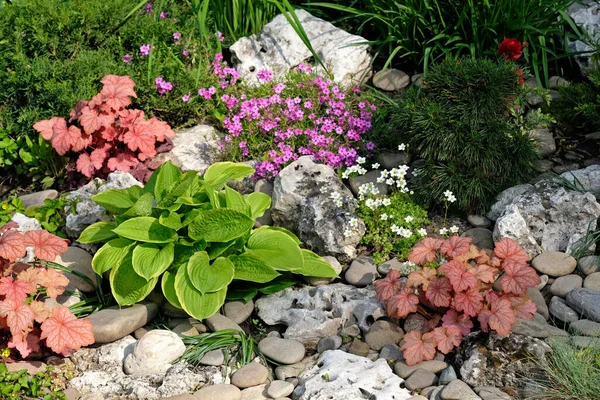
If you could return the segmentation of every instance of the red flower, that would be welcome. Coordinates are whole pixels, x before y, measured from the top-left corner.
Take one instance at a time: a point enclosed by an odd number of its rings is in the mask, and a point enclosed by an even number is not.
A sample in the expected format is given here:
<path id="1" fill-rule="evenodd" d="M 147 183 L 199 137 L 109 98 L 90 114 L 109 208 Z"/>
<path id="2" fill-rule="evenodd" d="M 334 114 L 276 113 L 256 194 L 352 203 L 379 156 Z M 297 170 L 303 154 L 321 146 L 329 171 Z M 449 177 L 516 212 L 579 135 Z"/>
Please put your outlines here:
<path id="1" fill-rule="evenodd" d="M 521 85 L 523 84 L 525 80 L 525 76 L 524 72 L 520 69 L 516 69 L 515 72 L 517 76 L 517 82 L 520 86 Z"/>
<path id="2" fill-rule="evenodd" d="M 519 59 L 522 55 L 522 51 L 523 47 L 522 43 L 518 40 L 514 38 L 508 38 L 503 40 L 500 44 L 498 48 L 498 52 L 507 60 L 513 61 Z"/>

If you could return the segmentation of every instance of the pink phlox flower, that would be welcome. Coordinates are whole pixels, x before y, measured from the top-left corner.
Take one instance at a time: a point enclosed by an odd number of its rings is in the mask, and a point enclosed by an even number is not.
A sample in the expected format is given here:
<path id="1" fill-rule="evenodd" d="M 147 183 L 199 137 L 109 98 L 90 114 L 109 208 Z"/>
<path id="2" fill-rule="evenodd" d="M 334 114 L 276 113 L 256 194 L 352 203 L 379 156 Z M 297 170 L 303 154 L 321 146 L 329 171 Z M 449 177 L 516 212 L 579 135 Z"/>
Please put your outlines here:
<path id="1" fill-rule="evenodd" d="M 262 69 L 258 71 L 256 76 L 258 80 L 265 82 L 265 83 L 271 81 L 274 75 L 272 71 Z"/>
<path id="2" fill-rule="evenodd" d="M 160 76 L 155 79 L 155 82 L 156 88 L 161 95 L 165 94 L 173 89 L 173 86 L 171 82 L 167 82 Z"/>
<path id="3" fill-rule="evenodd" d="M 151 44 L 140 45 L 140 53 L 142 57 L 148 56 L 150 54 L 151 48 Z"/>
<path id="4" fill-rule="evenodd" d="M 183 96 L 182 97 L 182 101 L 187 103 L 189 101 L 190 97 L 190 93 L 189 92 Z"/>
<path id="5" fill-rule="evenodd" d="M 125 54 L 122 59 L 123 62 L 127 64 L 131 64 L 132 63 L 133 55 L 131 54 Z"/>

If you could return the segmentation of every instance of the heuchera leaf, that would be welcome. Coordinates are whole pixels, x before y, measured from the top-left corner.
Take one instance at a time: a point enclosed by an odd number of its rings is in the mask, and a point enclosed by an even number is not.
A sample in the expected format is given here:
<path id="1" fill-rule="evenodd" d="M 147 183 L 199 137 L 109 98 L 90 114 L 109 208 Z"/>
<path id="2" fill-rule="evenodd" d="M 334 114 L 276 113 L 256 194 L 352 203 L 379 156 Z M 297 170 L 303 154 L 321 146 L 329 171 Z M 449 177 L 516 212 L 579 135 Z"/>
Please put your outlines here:
<path id="1" fill-rule="evenodd" d="M 32 327 L 34 319 L 34 315 L 31 309 L 25 304 L 23 302 L 10 299 L 6 299 L 0 302 L 0 317 L 6 317 L 7 325 L 10 329 L 13 335 L 23 333 L 21 332 L 27 331 Z"/>
<path id="2" fill-rule="evenodd" d="M 6 300 L 12 300 L 23 303 L 27 298 L 29 294 L 36 292 L 36 286 L 31 283 L 27 281 L 18 280 L 14 280 L 12 276 L 7 276 L 0 279 L 0 295 L 3 295 Z"/>
<path id="3" fill-rule="evenodd" d="M 72 130 L 70 131 L 67 126 L 66 122 L 63 118 L 59 118 L 53 126 L 53 135 L 51 141 L 53 146 L 57 153 L 61 156 L 65 154 L 71 149 L 72 143 L 78 140 L 77 132 Z"/>
<path id="4" fill-rule="evenodd" d="M 509 295 L 505 297 L 510 301 L 510 302 L 517 318 L 524 319 L 532 319 L 537 311 L 537 307 L 532 300 L 525 296 L 519 296 Z"/>
<path id="5" fill-rule="evenodd" d="M 415 245 L 408 255 L 408 260 L 416 264 L 421 265 L 434 260 L 437 254 L 437 250 L 441 247 L 444 242 L 442 239 L 436 238 L 425 238 Z"/>
<path id="6" fill-rule="evenodd" d="M 54 261 L 58 255 L 68 251 L 68 241 L 52 234 L 51 234 L 45 230 L 33 230 L 25 233 L 24 238 L 24 242 L 25 246 L 33 246 L 34 255 L 41 260 Z"/>
<path id="7" fill-rule="evenodd" d="M 504 268 L 505 273 L 500 279 L 500 284 L 504 292 L 520 295 L 526 293 L 528 287 L 534 287 L 541 283 L 541 279 L 540 278 L 534 269 L 526 265 L 518 264 L 506 264 L 505 261 Z"/>
<path id="8" fill-rule="evenodd" d="M 452 297 L 450 293 L 452 289 L 452 286 L 448 278 L 444 277 L 435 279 L 430 283 L 428 288 L 425 293 L 427 298 L 434 306 L 439 307 L 449 307 L 451 303 Z"/>
<path id="9" fill-rule="evenodd" d="M 409 314 L 417 311 L 419 302 L 419 300 L 417 296 L 413 294 L 411 290 L 407 288 L 403 288 L 390 297 L 387 303 L 387 314 L 395 318 L 405 318 Z"/>
<path id="10" fill-rule="evenodd" d="M 85 153 L 80 155 L 78 159 L 77 158 L 76 167 L 77 171 L 81 172 L 86 177 L 90 178 L 92 177 L 95 170 L 95 168 L 90 158 L 91 157 L 86 154 Z"/>
<path id="11" fill-rule="evenodd" d="M 33 125 L 33 128 L 39 132 L 45 140 L 51 140 L 53 135 L 53 127 L 56 122 L 62 118 L 58 117 L 54 117 L 48 120 L 44 120 L 40 121 Z"/>
<path id="12" fill-rule="evenodd" d="M 0 257 L 6 259 L 10 261 L 14 261 L 18 258 L 24 257 L 26 253 L 26 247 L 23 235 L 19 232 L 7 230 L 0 237 Z"/>
<path id="13" fill-rule="evenodd" d="M 130 105 L 131 101 L 129 97 L 133 97 L 138 98 L 134 90 L 135 83 L 129 76 L 106 75 L 101 81 L 104 85 L 104 86 L 100 94 L 102 95 L 107 105 L 115 111 Z"/>
<path id="14" fill-rule="evenodd" d="M 143 122 L 139 122 L 141 123 L 137 123 L 128 129 L 127 133 L 125 133 L 123 141 L 127 144 L 129 149 L 133 151 L 139 150 L 140 152 L 149 154 L 155 151 L 155 144 L 156 140 L 152 133 L 148 124 Z"/>
<path id="15" fill-rule="evenodd" d="M 484 283 L 492 283 L 495 281 L 496 277 L 499 272 L 499 270 L 486 264 L 482 264 L 477 266 L 475 269 L 475 277 L 479 280 Z"/>
<path id="16" fill-rule="evenodd" d="M 46 278 L 44 285 L 46 288 L 46 292 L 48 297 L 55 298 L 63 293 L 65 289 L 69 282 L 69 279 L 60 272 L 52 268 L 49 268 L 44 270 Z"/>
<path id="17" fill-rule="evenodd" d="M 422 285 L 422 290 L 427 291 L 430 283 L 433 280 L 437 277 L 437 273 L 435 269 L 426 267 L 416 271 L 412 272 L 408 277 L 406 284 L 407 287 L 412 287 L 417 288 Z"/>
<path id="18" fill-rule="evenodd" d="M 409 331 L 404 337 L 405 344 L 400 348 L 404 352 L 403 354 L 407 365 L 411 366 L 425 360 L 431 360 L 435 356 L 437 343 L 434 334 L 430 333 L 423 334 L 419 331 Z"/>
<path id="19" fill-rule="evenodd" d="M 55 352 L 61 354 L 65 355 L 72 350 L 77 350 L 82 346 L 90 345 L 94 343 L 94 336 L 92 330 L 92 324 L 86 319 L 78 319 L 64 306 L 53 308 L 50 315 L 41 325 L 41 339 L 46 339 L 46 345 Z"/>
<path id="20" fill-rule="evenodd" d="M 453 309 L 449 309 L 443 317 L 442 320 L 443 321 L 442 326 L 447 327 L 454 327 L 458 328 L 462 335 L 468 335 L 473 327 L 473 323 L 470 317 L 464 314 L 460 313 Z"/>
<path id="21" fill-rule="evenodd" d="M 29 303 L 29 306 L 34 315 L 34 318 L 36 322 L 41 323 L 47 319 L 49 315 L 49 311 L 46 307 L 44 303 L 45 302 L 33 300 Z"/>
<path id="22" fill-rule="evenodd" d="M 391 269 L 387 275 L 386 278 L 378 280 L 374 285 L 377 296 L 377 301 L 387 301 L 396 293 L 401 290 L 403 286 L 401 281 L 399 280 L 400 274 L 398 270 Z"/>
<path id="23" fill-rule="evenodd" d="M 501 298 L 491 304 L 491 311 L 483 310 L 480 316 L 484 314 L 483 318 L 487 318 L 490 329 L 491 328 L 500 334 L 505 336 L 509 334 L 513 324 L 516 322 L 516 317 L 511 304 L 509 300 Z"/>
<path id="24" fill-rule="evenodd" d="M 23 333 L 13 334 L 12 338 L 9 340 L 8 345 L 9 348 L 14 348 L 18 350 L 23 358 L 25 358 L 33 352 L 36 352 L 40 350 L 40 346 L 39 345 L 40 339 L 38 334 L 29 332 L 30 333 Z"/>
<path id="25" fill-rule="evenodd" d="M 464 292 L 459 292 L 455 294 L 454 299 L 454 308 L 458 311 L 464 312 L 465 315 L 473 317 L 479 313 L 483 307 L 483 297 L 480 292 L 478 288 L 474 287 Z"/>
<path id="26" fill-rule="evenodd" d="M 450 281 L 455 291 L 460 292 L 472 288 L 477 287 L 478 284 L 477 279 L 473 273 L 469 271 L 469 265 L 453 260 L 443 264 L 439 269 L 439 271 L 443 272 Z"/>
<path id="27" fill-rule="evenodd" d="M 494 253 L 498 257 L 504 259 L 504 263 L 526 264 L 529 259 L 529 255 L 512 239 L 508 238 L 502 238 L 500 241 L 495 243 Z"/>
<path id="28" fill-rule="evenodd" d="M 445 240 L 440 248 L 440 250 L 445 256 L 453 258 L 461 256 L 469 251 L 472 239 L 471 238 L 455 236 L 452 236 Z"/>
<path id="29" fill-rule="evenodd" d="M 454 347 L 458 347 L 461 343 L 462 337 L 461 331 L 455 326 L 448 327 L 439 327 L 435 328 L 432 332 L 437 343 L 437 348 L 444 354 L 448 354 Z"/>

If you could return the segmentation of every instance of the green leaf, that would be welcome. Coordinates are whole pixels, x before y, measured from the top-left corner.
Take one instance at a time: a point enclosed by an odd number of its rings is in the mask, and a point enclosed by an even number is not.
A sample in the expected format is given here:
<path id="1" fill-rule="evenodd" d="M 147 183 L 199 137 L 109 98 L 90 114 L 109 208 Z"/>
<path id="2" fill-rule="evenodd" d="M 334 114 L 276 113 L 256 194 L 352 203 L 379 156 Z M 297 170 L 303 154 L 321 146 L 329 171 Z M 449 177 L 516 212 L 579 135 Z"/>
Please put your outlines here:
<path id="1" fill-rule="evenodd" d="M 131 200 L 135 202 L 136 201 L 145 193 L 143 187 L 136 185 L 135 185 L 128 188 L 127 189 L 127 193 Z"/>
<path id="2" fill-rule="evenodd" d="M 178 167 L 177 167 L 169 161 L 167 161 L 154 171 L 144 188 L 144 191 L 154 194 L 155 199 L 160 202 L 164 196 L 164 192 L 182 175 Z"/>
<path id="3" fill-rule="evenodd" d="M 175 241 L 177 238 L 177 234 L 175 230 L 165 227 L 159 223 L 158 219 L 150 217 L 136 217 L 123 222 L 113 231 L 120 236 L 133 240 L 151 243 L 167 243 Z"/>
<path id="4" fill-rule="evenodd" d="M 204 174 L 204 180 L 213 187 L 218 190 L 224 187 L 227 182 L 234 180 L 240 180 L 251 175 L 255 172 L 254 168 L 241 163 L 225 162 L 219 162 L 211 165 Z"/>
<path id="5" fill-rule="evenodd" d="M 129 253 L 134 242 L 130 240 L 121 238 L 111 240 L 105 244 L 97 251 L 92 260 L 92 267 L 96 274 L 102 276 L 103 273 L 119 265 L 122 261 Z"/>
<path id="6" fill-rule="evenodd" d="M 196 253 L 189 259 L 187 266 L 187 273 L 189 279 L 197 290 L 203 294 L 218 291 L 227 287 L 229 283 L 233 280 L 234 270 L 233 264 L 227 259 L 223 258 L 219 258 L 211 264 L 208 255 L 204 250 Z"/>
<path id="7" fill-rule="evenodd" d="M 221 207 L 218 194 L 214 187 L 204 180 L 200 180 L 201 185 L 202 185 L 211 205 L 214 209 L 216 209 L 221 208 Z"/>
<path id="8" fill-rule="evenodd" d="M 148 280 L 138 275 L 133 268 L 131 255 L 128 255 L 121 264 L 111 270 L 110 279 L 110 284 L 112 293 L 115 299 L 120 306 L 132 305 L 144 299 L 154 288 L 158 279 L 155 278 Z"/>
<path id="9" fill-rule="evenodd" d="M 281 227 L 269 226 L 261 226 L 261 227 L 255 230 L 254 231 L 254 232 L 261 231 L 275 231 L 283 233 L 289 236 L 295 243 L 299 245 L 302 244 L 302 243 L 298 237 L 292 232 L 286 229 Z"/>
<path id="10" fill-rule="evenodd" d="M 227 242 L 215 242 L 210 245 L 206 250 L 211 260 L 215 259 L 221 255 L 230 248 L 236 243 L 236 242 L 235 238 L 234 240 Z"/>
<path id="11" fill-rule="evenodd" d="M 251 217 L 254 219 L 258 218 L 264 215 L 264 212 L 271 207 L 271 198 L 267 194 L 259 192 L 253 192 L 245 197 L 246 202 L 249 204 L 251 211 Z"/>
<path id="12" fill-rule="evenodd" d="M 249 205 L 241 194 L 235 190 L 225 185 L 225 196 L 226 204 L 227 208 L 233 210 L 238 211 L 250 217 L 252 216 L 251 209 Z"/>
<path id="13" fill-rule="evenodd" d="M 328 262 L 313 252 L 305 249 L 301 249 L 303 257 L 304 263 L 303 268 L 295 272 L 305 276 L 316 277 L 330 278 L 334 278 L 338 277 L 338 275 Z"/>
<path id="14" fill-rule="evenodd" d="M 199 177 L 196 171 L 189 171 L 182 175 L 164 192 L 163 197 L 157 204 L 161 207 L 168 207 L 174 204 L 179 197 L 189 197 L 200 188 Z"/>
<path id="15" fill-rule="evenodd" d="M 217 312 L 224 302 L 227 291 L 226 287 L 216 292 L 202 294 L 196 289 L 190 280 L 187 273 L 187 268 L 179 268 L 175 277 L 175 290 L 178 299 L 183 309 L 190 315 L 199 320 L 205 319 Z"/>
<path id="16" fill-rule="evenodd" d="M 175 307 L 180 309 L 182 308 L 177 296 L 175 289 L 175 274 L 165 271 L 162 277 L 161 284 L 162 290 L 165 297 L 169 303 Z"/>
<path id="17" fill-rule="evenodd" d="M 135 203 L 131 208 L 124 213 L 119 216 L 124 219 L 128 219 L 134 217 L 146 216 L 150 216 L 152 212 L 153 205 L 154 199 L 153 195 L 149 193 L 144 193 Z"/>
<path id="18" fill-rule="evenodd" d="M 287 288 L 295 285 L 298 282 L 291 276 L 282 275 L 282 276 L 263 286 L 258 289 L 263 294 L 268 295 L 277 293 Z"/>
<path id="19" fill-rule="evenodd" d="M 112 231 L 116 228 L 116 224 L 112 222 L 97 222 L 87 227 L 81 234 L 77 240 L 78 242 L 86 244 L 104 242 L 117 237 L 117 234 Z"/>
<path id="20" fill-rule="evenodd" d="M 188 234 L 191 238 L 196 240 L 203 239 L 208 242 L 227 242 L 242 236 L 250 230 L 254 226 L 254 221 L 247 216 L 237 211 L 225 209 L 217 209 L 199 212 L 199 214 L 188 227 Z"/>
<path id="21" fill-rule="evenodd" d="M 248 240 L 246 254 L 257 257 L 276 270 L 290 271 L 295 272 L 302 269 L 303 265 L 303 259 L 301 250 L 292 237 L 281 231 L 269 229 L 259 229 L 254 231 Z"/>
<path id="22" fill-rule="evenodd" d="M 280 274 L 260 259 L 257 257 L 246 254 L 244 254 L 237 256 L 235 255 L 229 256 L 229 260 L 233 263 L 235 269 L 234 274 L 234 279 L 249 281 L 260 283 L 266 283 L 276 278 Z"/>
<path id="23" fill-rule="evenodd" d="M 170 243 L 164 246 L 162 249 L 153 244 L 145 243 L 135 246 L 133 252 L 132 261 L 133 267 L 136 273 L 148 280 L 160 276 L 172 263 L 174 259 L 174 244 Z"/>
<path id="24" fill-rule="evenodd" d="M 96 195 L 90 199 L 95 202 L 110 212 L 117 214 L 121 214 L 126 212 L 130 208 L 135 204 L 128 195 L 127 190 L 115 189 L 110 189 L 112 190 L 107 190 Z"/>
<path id="25" fill-rule="evenodd" d="M 160 215 L 159 219 L 159 223 L 162 225 L 175 230 L 179 230 L 182 226 L 181 217 L 180 215 L 174 212 L 165 211 Z"/>

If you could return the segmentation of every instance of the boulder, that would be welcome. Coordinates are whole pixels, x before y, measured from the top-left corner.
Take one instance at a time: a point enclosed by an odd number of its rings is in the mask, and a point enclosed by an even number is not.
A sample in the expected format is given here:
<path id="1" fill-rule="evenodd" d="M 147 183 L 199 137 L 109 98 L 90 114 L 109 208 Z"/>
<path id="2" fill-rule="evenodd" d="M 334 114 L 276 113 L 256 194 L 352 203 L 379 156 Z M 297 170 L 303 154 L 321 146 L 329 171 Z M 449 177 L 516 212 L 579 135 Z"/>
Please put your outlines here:
<path id="1" fill-rule="evenodd" d="M 146 334 L 136 343 L 132 353 L 126 356 L 124 362 L 124 372 L 130 375 L 147 375 L 164 373 L 171 367 L 171 363 L 178 359 L 185 352 L 186 348 L 181 338 L 175 333 L 171 331 L 155 329 Z"/>
<path id="2" fill-rule="evenodd" d="M 22 202 L 24 208 L 44 206 L 44 200 L 49 199 L 55 199 L 58 197 L 58 193 L 56 190 L 50 189 L 19 196 L 19 198 Z"/>
<path id="3" fill-rule="evenodd" d="M 598 194 L 600 191 L 600 165 L 592 165 L 585 168 L 566 172 L 560 175 L 562 179 L 563 178 L 572 183 L 581 189 Z"/>
<path id="4" fill-rule="evenodd" d="M 342 262 L 348 262 L 356 256 L 356 248 L 365 232 L 365 225 L 360 219 L 355 227 L 350 226 L 350 221 L 358 218 L 356 212 L 358 205 L 351 192 L 338 177 L 333 168 L 325 165 L 316 163 L 311 156 L 303 156 L 286 167 L 279 173 L 275 180 L 271 215 L 276 225 L 286 228 L 296 233 L 302 242 L 309 248 L 318 254 L 335 256 Z M 335 193 L 341 196 L 342 206 L 338 208 L 331 196 Z M 350 230 L 349 237 L 344 234 L 346 230 Z M 321 191 L 322 187 L 327 189 L 326 194 Z"/>
<path id="5" fill-rule="evenodd" d="M 317 287 L 289 288 L 272 295 L 262 297 L 255 301 L 259 317 L 267 324 L 271 325 L 284 324 L 287 328 L 283 335 L 286 338 L 298 340 L 310 349 L 315 349 L 320 339 L 336 335 L 341 327 L 348 326 L 358 323 L 364 334 L 368 331 L 371 323 L 384 316 L 385 312 L 381 304 L 377 302 L 374 290 L 336 283 Z"/>
<path id="6" fill-rule="evenodd" d="M 554 138 L 552 134 L 548 128 L 538 128 L 529 132 L 529 136 L 533 139 L 534 145 L 540 157 L 547 157 L 553 154 L 556 150 L 556 143 Z"/>
<path id="7" fill-rule="evenodd" d="M 117 306 L 106 308 L 92 314 L 88 318 L 93 328 L 95 343 L 100 344 L 105 343 L 109 343 L 124 337 L 132 333 L 152 320 L 158 314 L 158 306 L 153 303 L 139 303 L 132 306 L 120 308 Z"/>
<path id="8" fill-rule="evenodd" d="M 230 47 L 234 66 L 246 83 L 258 86 L 259 82 L 257 75 L 260 70 L 271 70 L 276 78 L 280 78 L 300 64 L 307 63 L 312 58 L 312 54 L 289 23 L 284 15 L 280 14 L 262 28 L 261 33 L 247 37 L 242 37 Z M 356 45 L 367 41 L 362 37 L 350 34 L 328 22 L 312 15 L 305 10 L 297 9 L 295 13 L 308 36 L 313 48 L 332 74 L 335 82 L 346 88 L 358 83 L 366 82 L 372 76 L 371 57 L 369 53 L 369 46 L 364 44 Z M 315 63 L 313 68 L 320 74 L 324 73 L 319 64 Z"/>
<path id="9" fill-rule="evenodd" d="M 385 91 L 395 91 L 403 89 L 407 87 L 410 83 L 411 77 L 403 71 L 391 68 L 379 71 L 373 76 L 373 85 L 378 88 Z"/>
<path id="10" fill-rule="evenodd" d="M 299 384 L 294 392 L 298 400 L 321 399 L 351 399 L 374 398 L 381 400 L 408 400 L 411 396 L 410 391 L 401 387 L 405 381 L 394 374 L 384 358 L 373 362 L 369 358 L 354 355 L 338 350 L 324 352 L 319 358 L 316 365 L 304 371 L 299 377 Z"/>
<path id="11" fill-rule="evenodd" d="M 586 288 L 578 288 L 571 291 L 567 296 L 566 301 L 569 306 L 585 318 L 598 322 L 600 322 L 600 291 Z"/>
<path id="12" fill-rule="evenodd" d="M 559 297 L 555 296 L 550 300 L 549 310 L 550 314 L 555 318 L 565 323 L 571 323 L 579 320 L 579 316 L 575 310 L 568 306 L 565 300 Z"/>
<path id="13" fill-rule="evenodd" d="M 600 206 L 592 193 L 582 193 L 568 190 L 556 183 L 545 181 L 540 181 L 534 185 L 519 189 L 518 194 L 505 207 L 494 228 L 494 240 L 497 241 L 504 237 L 512 238 L 527 251 L 532 259 L 543 251 L 556 251 L 569 253 L 575 244 L 591 229 L 595 229 L 597 220 L 600 215 Z M 500 209 L 502 204 L 505 204 L 506 193 L 511 193 L 512 188 L 500 194 L 498 203 L 492 207 L 492 211 Z"/>
<path id="14" fill-rule="evenodd" d="M 597 41 L 600 37 L 600 5 L 594 1 L 577 2 L 568 9 L 567 13 L 575 23 L 579 26 L 583 33 L 590 37 L 592 41 Z M 579 53 L 574 58 L 582 70 L 595 66 L 590 55 L 595 51 L 590 45 L 588 40 L 584 41 L 580 40 L 567 39 L 568 49 L 574 53 Z"/>

